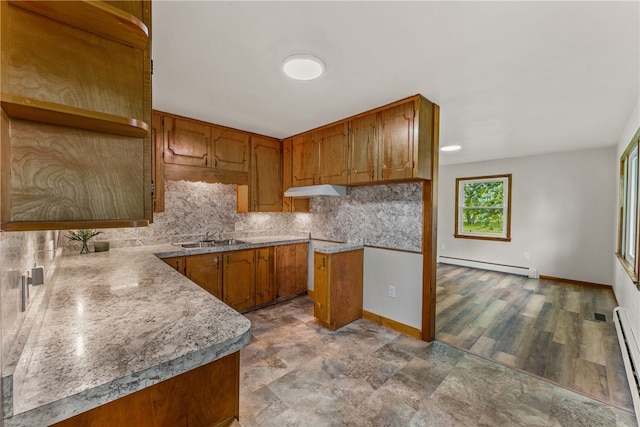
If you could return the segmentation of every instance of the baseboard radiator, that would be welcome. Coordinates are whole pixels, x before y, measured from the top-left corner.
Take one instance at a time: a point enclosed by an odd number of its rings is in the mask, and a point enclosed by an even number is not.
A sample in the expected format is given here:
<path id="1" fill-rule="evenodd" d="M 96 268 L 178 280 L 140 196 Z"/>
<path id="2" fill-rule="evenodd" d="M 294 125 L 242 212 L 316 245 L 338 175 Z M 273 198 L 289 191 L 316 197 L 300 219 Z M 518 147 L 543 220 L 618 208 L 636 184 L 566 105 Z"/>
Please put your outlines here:
<path id="1" fill-rule="evenodd" d="M 445 256 L 438 256 L 438 262 L 440 263 L 456 265 L 462 266 L 482 269 L 507 273 L 527 276 L 530 278 L 538 278 L 538 273 L 536 268 L 510 265 L 504 264 L 481 261 Z"/>
<path id="2" fill-rule="evenodd" d="M 629 320 L 622 307 L 616 307 L 613 312 L 614 321 L 623 358 L 627 377 L 633 401 L 636 419 L 640 420 L 640 385 L 638 368 L 640 368 L 640 354 L 638 346 L 630 326 Z"/>

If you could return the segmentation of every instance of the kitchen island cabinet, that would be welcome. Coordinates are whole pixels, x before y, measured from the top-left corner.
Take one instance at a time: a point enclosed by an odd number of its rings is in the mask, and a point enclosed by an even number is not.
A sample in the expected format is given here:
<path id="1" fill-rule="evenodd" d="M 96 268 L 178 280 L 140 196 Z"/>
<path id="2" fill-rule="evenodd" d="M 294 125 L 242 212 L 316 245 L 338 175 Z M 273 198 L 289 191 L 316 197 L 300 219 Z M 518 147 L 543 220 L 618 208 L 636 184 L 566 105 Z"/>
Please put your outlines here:
<path id="1" fill-rule="evenodd" d="M 321 325 L 333 330 L 340 328 L 362 317 L 363 303 L 363 249 L 340 252 L 331 254 L 314 252 L 314 316 Z"/>
<path id="2" fill-rule="evenodd" d="M 120 249 L 86 255 L 65 255 L 57 268 L 55 281 L 46 285 L 50 295 L 36 317 L 38 324 L 29 328 L 25 348 L 16 360 L 7 360 L 3 375 L 4 427 L 44 426 L 67 420 L 63 425 L 137 425 L 206 426 L 215 425 L 231 417 L 238 417 L 239 383 L 239 350 L 248 344 L 250 337 L 250 321 L 160 261 L 154 254 L 163 253 L 172 256 L 177 252 L 174 246 L 163 245 Z"/>

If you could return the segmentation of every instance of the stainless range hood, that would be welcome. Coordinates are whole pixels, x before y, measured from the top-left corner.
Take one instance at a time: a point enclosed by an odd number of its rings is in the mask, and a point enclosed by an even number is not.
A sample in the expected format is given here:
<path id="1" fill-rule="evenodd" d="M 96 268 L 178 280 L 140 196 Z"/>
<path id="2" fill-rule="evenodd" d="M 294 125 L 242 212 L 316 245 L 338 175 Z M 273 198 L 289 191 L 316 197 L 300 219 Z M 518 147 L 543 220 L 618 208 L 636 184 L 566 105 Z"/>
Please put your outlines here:
<path id="1" fill-rule="evenodd" d="M 324 196 L 346 196 L 346 187 L 337 185 L 326 185 L 318 185 L 298 187 L 294 187 L 290 188 L 284 192 L 284 197 L 301 197 Z"/>

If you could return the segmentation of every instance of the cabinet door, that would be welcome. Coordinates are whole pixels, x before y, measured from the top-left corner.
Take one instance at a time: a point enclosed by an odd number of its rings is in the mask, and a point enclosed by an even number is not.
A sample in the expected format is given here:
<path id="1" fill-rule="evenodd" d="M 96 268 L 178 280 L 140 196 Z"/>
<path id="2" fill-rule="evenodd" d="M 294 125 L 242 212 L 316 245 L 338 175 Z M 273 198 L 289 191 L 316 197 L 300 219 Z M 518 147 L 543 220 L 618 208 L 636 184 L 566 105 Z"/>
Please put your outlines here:
<path id="1" fill-rule="evenodd" d="M 167 116 L 165 116 L 164 121 L 165 143 L 164 158 L 164 162 L 174 164 L 206 167 L 210 165 L 210 150 L 211 130 L 210 126 L 195 121 Z"/>
<path id="2" fill-rule="evenodd" d="M 192 281 L 219 299 L 223 299 L 222 284 L 222 275 L 221 260 L 223 255 L 219 253 L 212 253 L 208 254 L 196 255 L 186 257 L 186 276 Z"/>
<path id="3" fill-rule="evenodd" d="M 333 126 L 327 127 L 313 133 L 312 138 L 316 141 L 318 149 L 318 178 L 316 184 L 346 184 L 348 179 L 347 175 L 348 149 L 348 122 L 344 122 Z"/>
<path id="4" fill-rule="evenodd" d="M 297 279 L 296 274 L 296 245 L 281 245 L 276 247 L 276 298 L 283 298 L 295 295 L 296 293 L 296 283 Z"/>
<path id="5" fill-rule="evenodd" d="M 223 301 L 231 307 L 239 311 L 245 310 L 255 305 L 255 250 L 240 251 L 225 253 L 224 257 L 223 278 Z"/>
<path id="6" fill-rule="evenodd" d="M 292 151 L 293 143 L 293 139 L 288 139 L 283 141 L 282 142 L 282 170 L 283 174 L 282 187 L 282 192 L 283 192 L 292 187 L 292 165 L 293 155 Z M 309 198 L 299 198 L 283 197 L 282 210 L 284 212 L 309 212 Z"/>
<path id="7" fill-rule="evenodd" d="M 255 305 L 260 305 L 271 302 L 275 300 L 275 291 L 274 272 L 273 268 L 274 262 L 274 258 L 273 256 L 274 250 L 273 246 L 256 250 L 256 264 L 255 287 Z"/>
<path id="8" fill-rule="evenodd" d="M 164 212 L 164 191 L 165 187 L 164 176 L 164 162 L 162 157 L 164 144 L 163 119 L 162 115 L 154 111 L 152 118 L 152 180 L 154 184 L 153 195 L 153 212 L 156 213 Z"/>
<path id="9" fill-rule="evenodd" d="M 212 137 L 213 167 L 228 171 L 245 172 L 249 172 L 249 134 L 247 133 L 217 126 L 212 126 Z"/>
<path id="10" fill-rule="evenodd" d="M 184 275 L 186 273 L 185 270 L 185 257 L 172 257 L 168 258 L 164 258 L 163 261 L 179 272 Z"/>
<path id="11" fill-rule="evenodd" d="M 373 113 L 350 120 L 350 147 L 349 151 L 350 161 L 350 167 L 349 183 L 373 182 L 378 179 L 378 132 L 378 113 Z"/>
<path id="12" fill-rule="evenodd" d="M 278 212 L 282 211 L 282 200 L 283 196 L 282 183 L 281 156 L 281 145 L 278 140 L 262 137 L 252 136 L 251 140 L 252 144 L 252 159 L 250 183 L 250 202 L 249 211 L 256 212 Z"/>
<path id="13" fill-rule="evenodd" d="M 295 265 L 295 271 L 296 275 L 295 282 L 296 283 L 295 290 L 296 294 L 307 292 L 308 288 L 308 244 L 304 243 L 295 244 Z"/>
<path id="14" fill-rule="evenodd" d="M 381 128 L 380 151 L 380 167 L 379 176 L 380 180 L 389 180 L 413 178 L 413 170 L 414 114 L 414 101 L 405 103 L 380 112 Z"/>
<path id="15" fill-rule="evenodd" d="M 329 305 L 330 297 L 330 258 L 328 254 L 315 253 L 314 256 L 314 317 L 328 325 L 330 322 L 330 309 Z"/>
<path id="16" fill-rule="evenodd" d="M 306 133 L 292 138 L 292 187 L 305 186 L 317 184 L 316 177 L 318 166 L 318 159 L 317 146 L 310 133 Z"/>

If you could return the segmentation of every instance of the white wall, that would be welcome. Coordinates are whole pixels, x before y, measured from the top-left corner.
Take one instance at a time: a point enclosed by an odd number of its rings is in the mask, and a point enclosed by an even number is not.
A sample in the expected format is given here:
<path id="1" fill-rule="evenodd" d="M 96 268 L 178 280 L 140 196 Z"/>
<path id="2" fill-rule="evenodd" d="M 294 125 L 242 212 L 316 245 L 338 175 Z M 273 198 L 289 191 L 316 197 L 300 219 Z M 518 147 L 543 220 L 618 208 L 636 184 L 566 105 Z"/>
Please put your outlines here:
<path id="1" fill-rule="evenodd" d="M 364 258 L 364 293 L 363 306 L 364 310 L 421 330 L 422 326 L 422 254 L 365 247 Z M 396 298 L 388 297 L 388 288 L 390 284 L 396 287 Z"/>
<path id="2" fill-rule="evenodd" d="M 618 302 L 623 307 L 630 322 L 635 341 L 639 343 L 640 333 L 640 293 L 629 277 L 617 258 L 613 255 L 608 258 L 613 263 L 614 275 L 614 280 L 613 287 Z M 616 153 L 616 157 L 612 162 L 616 170 L 619 166 L 619 158 L 630 142 L 635 133 L 640 126 L 640 98 L 633 112 L 629 118 L 625 129 L 618 142 Z M 617 183 L 612 188 L 612 193 L 618 194 L 619 190 Z M 614 218 L 613 223 L 617 231 L 617 218 Z M 615 241 L 618 237 L 614 237 L 614 245 L 616 245 Z"/>
<path id="3" fill-rule="evenodd" d="M 538 269 L 538 274 L 568 279 L 611 285 L 613 278 L 611 255 L 614 251 L 616 192 L 611 190 L 617 186 L 616 147 L 604 148 L 445 166 L 440 167 L 438 223 L 439 255 Z M 455 178 L 503 174 L 512 173 L 512 199 L 511 242 L 488 241 L 454 238 Z M 524 259 L 524 252 L 529 252 L 529 259 Z"/>

